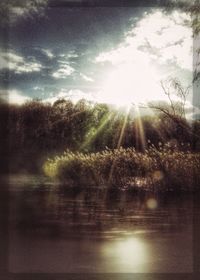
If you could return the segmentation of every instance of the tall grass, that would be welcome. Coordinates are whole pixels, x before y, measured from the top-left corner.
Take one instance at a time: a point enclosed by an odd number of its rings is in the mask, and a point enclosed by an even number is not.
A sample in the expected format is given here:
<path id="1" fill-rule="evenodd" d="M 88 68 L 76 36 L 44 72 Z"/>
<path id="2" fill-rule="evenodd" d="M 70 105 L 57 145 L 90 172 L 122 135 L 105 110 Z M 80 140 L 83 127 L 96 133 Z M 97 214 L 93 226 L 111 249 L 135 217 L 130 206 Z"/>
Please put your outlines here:
<path id="1" fill-rule="evenodd" d="M 200 177 L 199 173 L 200 167 L 200 154 L 187 151 L 182 151 L 166 146 L 161 145 L 158 149 L 152 146 L 143 153 L 136 152 L 135 148 L 121 148 L 112 150 L 108 149 L 101 152 L 93 153 L 88 153 L 72 152 L 68 150 L 63 153 L 63 155 L 47 160 L 44 165 L 44 170 L 45 174 L 58 180 L 68 186 L 86 187 L 95 186 L 101 186 L 121 188 L 135 188 L 161 190 L 193 190 L 194 187 L 197 187 L 200 182 Z"/>

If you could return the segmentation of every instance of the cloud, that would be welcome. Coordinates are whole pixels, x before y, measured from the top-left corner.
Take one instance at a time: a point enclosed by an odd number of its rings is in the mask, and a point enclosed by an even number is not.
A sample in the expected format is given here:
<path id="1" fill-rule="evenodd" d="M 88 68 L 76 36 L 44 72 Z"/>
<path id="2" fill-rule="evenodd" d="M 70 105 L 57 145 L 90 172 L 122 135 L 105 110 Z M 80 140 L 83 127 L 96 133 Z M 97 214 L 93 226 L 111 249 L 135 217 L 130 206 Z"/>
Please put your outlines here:
<path id="1" fill-rule="evenodd" d="M 132 102 L 137 104 L 141 102 L 144 103 L 151 100 L 159 100 L 164 98 L 164 94 L 160 84 L 161 80 L 166 80 L 170 77 L 177 77 L 185 87 L 192 83 L 193 59 L 192 49 L 193 45 L 192 30 L 189 25 L 190 21 L 190 16 L 184 12 L 179 11 L 165 12 L 161 9 L 152 9 L 149 13 L 145 12 L 142 18 L 132 25 L 130 29 L 124 33 L 124 37 L 123 41 L 110 51 L 102 52 L 95 58 L 95 62 L 99 64 L 109 63 L 113 65 L 113 70 L 108 73 L 102 82 L 102 89 L 99 93 L 99 97 L 111 103 L 116 103 L 129 104 Z"/>
<path id="2" fill-rule="evenodd" d="M 53 72 L 52 77 L 54 77 L 56 79 L 62 79 L 66 78 L 66 77 L 71 75 L 75 70 L 74 68 L 67 64 L 62 64 L 62 65 L 57 71 Z"/>
<path id="3" fill-rule="evenodd" d="M 74 63 L 72 62 L 71 61 L 70 63 L 69 58 L 73 57 L 77 57 L 75 56 L 70 56 L 72 55 L 71 51 L 70 53 L 61 55 L 58 55 L 63 58 L 57 61 L 59 65 L 59 68 L 55 71 L 52 73 L 52 77 L 56 79 L 65 79 L 67 77 L 73 75 L 71 74 L 75 72 L 75 70 L 70 64 Z M 74 55 L 74 52 L 73 53 Z"/>
<path id="4" fill-rule="evenodd" d="M 42 67 L 41 63 L 36 61 L 34 58 L 29 58 L 31 59 L 27 60 L 23 57 L 15 53 L 13 50 L 6 52 L 0 52 L 0 70 L 2 69 L 6 69 L 12 71 L 17 74 L 36 72 L 37 72 L 41 71 Z"/>
<path id="5" fill-rule="evenodd" d="M 82 73 L 80 73 L 80 75 L 85 81 L 92 82 L 94 81 L 92 78 Z"/>
<path id="6" fill-rule="evenodd" d="M 59 92 L 52 94 L 52 96 L 48 98 L 43 100 L 43 102 L 48 102 L 52 104 L 56 101 L 60 99 L 70 100 L 75 103 L 80 100 L 83 99 L 85 99 L 89 101 L 95 102 L 96 100 L 96 98 L 93 93 L 84 93 L 86 92 L 79 90 L 81 89 L 72 89 L 68 90 L 64 89 L 61 89 Z"/>
<path id="7" fill-rule="evenodd" d="M 5 101 L 11 104 L 16 104 L 21 105 L 26 102 L 31 100 L 31 98 L 27 96 L 23 95 L 23 93 L 22 92 L 15 89 L 11 89 L 13 90 L 0 90 L 0 97 Z"/>
<path id="8" fill-rule="evenodd" d="M 0 10 L 2 11 L 1 16 L 1 23 L 5 24 L 9 22 L 10 23 L 12 24 L 19 20 L 19 19 L 24 18 L 32 17 L 36 15 L 39 16 L 43 16 L 44 14 L 45 8 L 47 7 L 49 0 L 22 0 L 24 1 L 18 0 L 2 0 L 0 4 Z"/>
<path id="9" fill-rule="evenodd" d="M 47 57 L 51 59 L 55 57 L 52 51 L 48 49 L 41 49 L 42 53 L 44 53 Z"/>
<path id="10" fill-rule="evenodd" d="M 167 14 L 161 11 L 163 10 L 154 9 L 152 13 L 145 13 L 143 18 L 139 20 L 137 24 L 132 26 L 131 30 L 130 30 L 124 34 L 124 40 L 117 48 L 112 50 L 109 52 L 102 52 L 96 57 L 95 62 L 99 63 L 110 62 L 114 65 L 130 62 L 136 65 L 139 63 L 145 65 L 153 63 L 158 66 L 161 65 L 176 66 L 183 70 L 187 70 L 192 71 L 192 46 L 193 42 L 192 35 L 192 28 L 189 27 L 190 17 L 187 13 L 176 11 Z"/>
<path id="11" fill-rule="evenodd" d="M 79 55 L 73 50 L 74 51 L 70 51 L 67 53 L 63 53 L 59 54 L 60 57 L 68 59 L 75 58 L 77 58 Z"/>
<path id="12" fill-rule="evenodd" d="M 41 91 L 39 92 L 44 91 L 44 87 L 38 86 L 34 86 L 33 89 L 35 91 Z"/>

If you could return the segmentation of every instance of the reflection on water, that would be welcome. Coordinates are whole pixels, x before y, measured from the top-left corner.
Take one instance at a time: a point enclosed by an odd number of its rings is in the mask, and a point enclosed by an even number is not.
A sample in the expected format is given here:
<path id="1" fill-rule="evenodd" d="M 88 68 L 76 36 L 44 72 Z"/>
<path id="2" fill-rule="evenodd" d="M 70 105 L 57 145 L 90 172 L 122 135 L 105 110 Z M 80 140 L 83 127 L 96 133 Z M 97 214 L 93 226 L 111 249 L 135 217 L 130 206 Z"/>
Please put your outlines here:
<path id="1" fill-rule="evenodd" d="M 10 271 L 15 272 L 84 272 L 88 273 L 101 272 L 192 272 L 192 198 L 188 195 L 169 195 L 117 193 L 99 189 L 80 191 L 65 191 L 54 186 L 41 186 L 35 183 L 31 186 L 19 184 L 10 186 Z"/>
<path id="2" fill-rule="evenodd" d="M 133 267 L 138 267 L 141 265 L 145 266 L 144 265 L 150 257 L 149 252 L 148 252 L 143 239 L 142 238 L 128 237 L 126 238 L 117 240 L 109 242 L 110 243 L 104 243 L 102 247 L 102 251 L 103 257 L 108 259 L 112 259 L 112 267 L 114 263 L 114 267 L 118 268 L 118 272 L 129 272 L 133 271 L 134 273 Z M 109 270 L 109 266 L 107 269 Z"/>

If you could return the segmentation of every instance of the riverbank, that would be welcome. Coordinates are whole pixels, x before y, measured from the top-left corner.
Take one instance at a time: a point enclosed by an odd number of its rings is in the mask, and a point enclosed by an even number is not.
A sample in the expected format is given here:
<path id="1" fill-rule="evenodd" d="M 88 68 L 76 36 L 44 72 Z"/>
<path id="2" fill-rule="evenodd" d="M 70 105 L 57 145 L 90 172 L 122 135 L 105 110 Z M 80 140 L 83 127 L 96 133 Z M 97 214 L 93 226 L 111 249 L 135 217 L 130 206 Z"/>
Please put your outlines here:
<path id="1" fill-rule="evenodd" d="M 151 147 L 143 153 L 136 152 L 133 148 L 126 149 L 122 148 L 111 150 L 107 149 L 101 152 L 84 154 L 85 153 L 74 153 L 70 151 L 63 152 L 63 155 L 55 157 L 46 161 L 43 167 L 45 175 L 54 180 L 68 187 L 82 187 L 103 186 L 109 188 L 114 188 L 124 190 L 129 190 L 131 189 L 148 191 L 192 191 L 196 189 L 200 181 L 200 153 L 193 153 L 189 151 L 183 151 L 171 149 L 168 147 L 161 147 L 158 149 Z"/>

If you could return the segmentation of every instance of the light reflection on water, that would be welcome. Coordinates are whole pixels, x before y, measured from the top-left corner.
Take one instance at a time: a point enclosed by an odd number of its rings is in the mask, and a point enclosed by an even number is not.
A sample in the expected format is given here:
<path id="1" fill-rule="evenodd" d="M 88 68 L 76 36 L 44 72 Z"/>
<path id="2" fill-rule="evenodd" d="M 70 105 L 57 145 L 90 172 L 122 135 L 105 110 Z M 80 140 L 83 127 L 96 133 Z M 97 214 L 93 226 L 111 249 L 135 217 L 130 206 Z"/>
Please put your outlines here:
<path id="1" fill-rule="evenodd" d="M 108 243 L 104 243 L 102 246 L 102 254 L 104 258 L 112 260 L 112 264 L 118 272 L 137 272 L 138 269 L 142 264 L 143 270 L 148 270 L 144 268 L 149 257 L 148 254 L 147 248 L 145 245 L 144 240 L 141 238 L 129 237 L 125 239 L 113 240 Z M 110 263 L 107 265 L 110 266 Z M 109 266 L 107 269 L 109 270 Z"/>
<path id="2" fill-rule="evenodd" d="M 37 187 L 31 188 L 25 186 L 18 189 L 11 187 L 10 212 L 10 272 L 70 272 L 74 273 L 119 272 L 192 272 L 192 197 L 182 196 L 147 194 L 107 193 L 101 190 L 87 190 L 83 192 L 64 192 L 59 189 Z"/>

